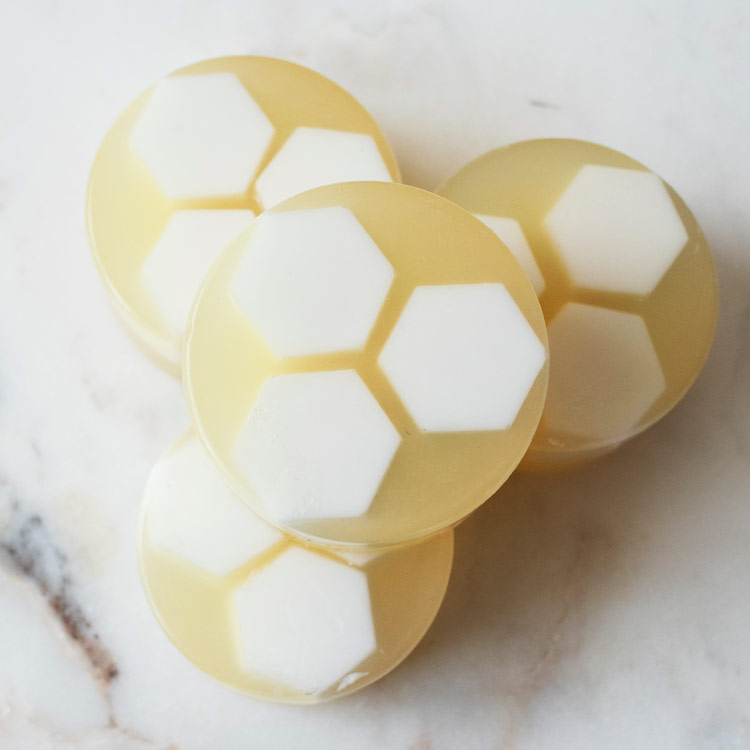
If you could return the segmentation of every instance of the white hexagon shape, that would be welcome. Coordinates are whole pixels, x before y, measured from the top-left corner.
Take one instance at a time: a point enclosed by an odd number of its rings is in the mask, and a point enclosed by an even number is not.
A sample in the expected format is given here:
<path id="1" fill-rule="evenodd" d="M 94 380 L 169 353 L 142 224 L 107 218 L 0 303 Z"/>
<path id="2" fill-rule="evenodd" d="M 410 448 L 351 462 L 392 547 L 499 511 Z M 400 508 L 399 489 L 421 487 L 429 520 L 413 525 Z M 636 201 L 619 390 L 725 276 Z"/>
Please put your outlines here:
<path id="1" fill-rule="evenodd" d="M 171 199 L 183 199 L 242 194 L 246 191 L 273 137 L 274 127 L 235 75 L 228 73 L 170 76 L 157 83 L 131 134 L 130 145 L 143 160 L 165 194 Z"/>
<path id="2" fill-rule="evenodd" d="M 688 237 L 684 226 L 661 179 L 652 172 L 595 165 L 584 165 L 546 217 L 545 224 L 569 271 L 575 285 L 609 291 L 646 295 L 654 289 L 686 244 Z"/>
<path id="3" fill-rule="evenodd" d="M 141 268 L 143 282 L 150 294 L 152 300 L 171 332 L 175 334 L 183 334 L 194 297 L 208 269 L 220 252 L 255 216 L 250 210 L 183 210 L 174 213 Z"/>
<path id="4" fill-rule="evenodd" d="M 390 173 L 373 138 L 366 134 L 307 127 L 297 127 L 258 178 L 255 186 L 258 199 L 264 208 L 268 208 L 292 196 L 313 188 L 334 183 L 354 181 L 391 181 Z"/>
<path id="5" fill-rule="evenodd" d="M 665 379 L 645 323 L 639 315 L 576 303 L 568 303 L 552 321 L 548 328 L 550 351 L 550 374 L 548 392 L 543 419 L 547 428 L 593 440 L 618 438 L 625 439 L 665 389 Z"/>
<path id="6" fill-rule="evenodd" d="M 367 578 L 361 571 L 299 547 L 292 547 L 249 578 L 235 593 L 241 656 L 246 669 L 282 685 L 310 694 L 322 692 L 342 679 L 376 649 L 376 641 Z"/>
<path id="7" fill-rule="evenodd" d="M 519 263 L 531 282 L 536 294 L 540 295 L 544 290 L 545 282 L 531 249 L 520 225 L 517 221 L 511 218 L 475 214 L 475 216 L 494 232 L 507 247 Z"/>
<path id="8" fill-rule="evenodd" d="M 278 375 L 267 379 L 233 447 L 233 457 L 239 470 L 249 481 L 272 516 L 280 521 L 299 519 L 355 517 L 363 515 L 369 507 L 388 468 L 401 439 L 398 433 L 358 375 L 352 370 Z"/>
<path id="9" fill-rule="evenodd" d="M 156 464 L 149 478 L 146 493 L 146 530 L 152 545 L 181 557 L 207 572 L 217 576 L 223 576 L 283 539 L 283 535 L 263 521 L 240 501 L 227 485 L 195 436 L 180 444 Z"/>
<path id="10" fill-rule="evenodd" d="M 416 287 L 379 357 L 379 364 L 420 429 L 424 431 L 504 430 L 512 424 L 546 359 L 544 347 L 503 285 L 488 283 Z"/>
<path id="11" fill-rule="evenodd" d="M 350 210 L 343 207 L 327 207 L 315 209 L 263 214 L 258 220 L 245 252 L 240 261 L 231 286 L 232 297 L 248 316 L 277 356 L 283 357 L 353 350 L 363 347 L 390 287 L 394 273 L 390 264 Z"/>

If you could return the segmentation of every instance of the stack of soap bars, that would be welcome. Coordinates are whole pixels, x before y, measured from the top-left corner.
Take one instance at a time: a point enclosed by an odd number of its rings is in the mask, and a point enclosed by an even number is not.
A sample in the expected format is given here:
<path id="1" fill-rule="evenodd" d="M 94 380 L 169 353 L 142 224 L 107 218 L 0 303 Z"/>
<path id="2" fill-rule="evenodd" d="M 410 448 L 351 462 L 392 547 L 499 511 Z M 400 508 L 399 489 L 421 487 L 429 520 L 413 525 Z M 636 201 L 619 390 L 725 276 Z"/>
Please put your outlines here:
<path id="1" fill-rule="evenodd" d="M 513 144 L 478 157 L 432 193 L 402 184 L 394 155 L 375 121 L 356 100 L 324 76 L 286 61 L 255 56 L 206 60 L 171 74 L 135 99 L 107 133 L 92 167 L 87 200 L 89 241 L 102 278 L 129 332 L 153 360 L 182 378 L 193 423 L 154 466 L 144 491 L 138 546 L 143 585 L 160 625 L 186 657 L 209 675 L 252 696 L 292 703 L 313 703 L 346 695 L 378 679 L 402 661 L 424 636 L 444 597 L 451 572 L 454 526 L 494 494 L 515 469 L 553 471 L 589 462 L 655 423 L 680 400 L 707 357 L 717 313 L 717 283 L 707 242 L 687 206 L 657 175 L 623 154 L 581 140 L 547 139 Z"/>

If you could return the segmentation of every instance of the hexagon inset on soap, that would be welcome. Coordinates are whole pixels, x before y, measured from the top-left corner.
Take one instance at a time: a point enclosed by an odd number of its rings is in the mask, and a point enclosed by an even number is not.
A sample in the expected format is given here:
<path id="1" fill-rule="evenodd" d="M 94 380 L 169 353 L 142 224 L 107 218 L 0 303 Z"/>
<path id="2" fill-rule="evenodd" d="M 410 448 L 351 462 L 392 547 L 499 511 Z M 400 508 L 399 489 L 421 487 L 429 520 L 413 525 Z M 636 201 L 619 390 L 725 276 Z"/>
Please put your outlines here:
<path id="1" fill-rule="evenodd" d="M 548 394 L 543 417 L 548 429 L 594 439 L 626 438 L 665 389 L 665 379 L 645 323 L 639 315 L 578 303 L 567 303 L 548 326 L 551 365 Z"/>
<path id="2" fill-rule="evenodd" d="M 335 207 L 263 214 L 258 220 L 231 284 L 231 295 L 259 331 L 275 354 L 280 357 L 307 355 L 360 349 L 364 346 L 392 282 L 394 270 L 349 208 Z"/>
<path id="3" fill-rule="evenodd" d="M 173 214 L 142 266 L 143 281 L 163 319 L 173 333 L 182 333 L 185 328 L 190 308 L 197 291 L 208 269 L 219 253 L 255 216 L 250 210 L 181 210 Z"/>
<path id="4" fill-rule="evenodd" d="M 155 547 L 166 550 L 217 576 L 225 575 L 283 539 L 280 532 L 267 524 L 245 506 L 229 488 L 197 439 L 197 437 L 182 443 L 158 462 L 149 478 L 147 489 L 148 511 L 145 517 L 147 532 Z"/>
<path id="5" fill-rule="evenodd" d="M 131 147 L 141 158 L 165 194 L 171 199 L 182 199 L 236 195 L 246 191 L 273 137 L 275 128 L 236 76 L 230 73 L 170 76 L 157 83 L 137 121 L 130 138 Z"/>
<path id="6" fill-rule="evenodd" d="M 374 140 L 370 135 L 343 131 L 298 126 L 256 180 L 256 191 L 258 199 L 264 208 L 268 208 L 294 195 L 319 186 L 341 182 L 358 181 L 391 181 L 391 176 Z"/>
<path id="7" fill-rule="evenodd" d="M 401 438 L 360 377 L 352 370 L 277 375 L 267 379 L 233 447 L 233 460 L 275 520 L 281 520 L 354 517 L 363 515 L 368 509 L 390 464 Z"/>
<path id="8" fill-rule="evenodd" d="M 476 218 L 483 222 L 508 248 L 519 263 L 531 282 L 536 294 L 540 295 L 544 290 L 545 282 L 525 235 L 519 223 L 512 218 L 475 214 Z"/>
<path id="9" fill-rule="evenodd" d="M 653 290 L 685 246 L 688 238 L 687 232 L 661 179 L 653 172 L 596 165 L 584 165 L 545 218 L 545 225 L 558 249 L 575 285 L 608 291 L 646 295 Z"/>
<path id="10" fill-rule="evenodd" d="M 545 349 L 503 284 L 461 284 L 416 287 L 381 353 L 378 362 L 414 420 L 423 431 L 505 430 L 512 424 L 546 359 Z"/>
<path id="11" fill-rule="evenodd" d="M 305 549 L 293 546 L 248 579 L 234 594 L 242 659 L 246 669 L 280 684 L 310 694 L 322 692 L 342 679 L 376 649 L 376 641 L 367 578 L 363 572 Z"/>

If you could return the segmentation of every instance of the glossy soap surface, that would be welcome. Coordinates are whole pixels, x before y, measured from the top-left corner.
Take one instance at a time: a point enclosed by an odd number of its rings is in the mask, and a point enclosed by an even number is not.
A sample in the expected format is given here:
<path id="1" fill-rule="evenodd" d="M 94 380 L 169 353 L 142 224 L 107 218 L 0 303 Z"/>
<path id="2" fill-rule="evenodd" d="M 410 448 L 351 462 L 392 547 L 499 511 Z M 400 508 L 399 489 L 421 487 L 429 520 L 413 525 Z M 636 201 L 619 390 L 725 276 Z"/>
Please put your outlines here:
<path id="1" fill-rule="evenodd" d="M 437 191 L 478 216 L 514 249 L 535 285 L 548 327 L 550 346 L 550 380 L 547 401 L 538 432 L 521 467 L 550 470 L 578 463 L 605 453 L 655 422 L 680 400 L 699 372 L 709 350 L 717 314 L 717 284 L 709 247 L 694 217 L 675 191 L 637 161 L 615 151 L 592 143 L 563 139 L 548 139 L 518 143 L 486 154 L 465 166 Z"/>
<path id="2" fill-rule="evenodd" d="M 123 112 L 107 134 L 97 154 L 90 176 L 87 203 L 88 236 L 98 268 L 117 308 L 140 345 L 165 368 L 179 373 L 185 320 L 195 292 L 216 254 L 257 214 L 279 200 L 317 185 L 353 179 L 399 180 L 398 165 L 380 129 L 361 104 L 336 84 L 314 71 L 283 60 L 247 56 L 207 60 L 178 70 L 138 96 Z"/>
<path id="3" fill-rule="evenodd" d="M 539 421 L 547 383 L 546 333 L 536 295 L 517 262 L 496 236 L 470 214 L 434 194 L 398 184 L 351 183 L 324 187 L 299 195 L 264 213 L 223 252 L 204 283 L 189 324 L 183 377 L 196 429 L 237 493 L 266 520 L 300 537 L 326 543 L 380 546 L 415 540 L 456 523 L 483 502 L 503 483 L 522 457 Z"/>
<path id="4" fill-rule="evenodd" d="M 139 541 L 141 575 L 151 606 L 168 636 L 190 661 L 214 678 L 255 697 L 291 703 L 314 703 L 346 695 L 376 680 L 396 666 L 419 642 L 436 614 L 447 588 L 453 553 L 453 533 L 451 529 L 418 544 L 376 554 L 345 552 L 306 546 L 266 524 L 233 494 L 204 451 L 194 432 L 189 430 L 153 468 L 144 494 Z"/>

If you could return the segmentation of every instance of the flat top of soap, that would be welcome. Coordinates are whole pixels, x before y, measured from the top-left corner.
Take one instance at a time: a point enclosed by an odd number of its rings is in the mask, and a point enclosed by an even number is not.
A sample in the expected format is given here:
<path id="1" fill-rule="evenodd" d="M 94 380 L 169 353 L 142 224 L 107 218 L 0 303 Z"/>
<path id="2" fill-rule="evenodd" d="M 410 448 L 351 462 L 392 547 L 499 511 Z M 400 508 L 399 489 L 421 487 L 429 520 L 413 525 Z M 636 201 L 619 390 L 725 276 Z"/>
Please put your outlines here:
<path id="1" fill-rule="evenodd" d="M 362 688 L 392 669 L 416 646 L 437 612 L 446 590 L 452 562 L 453 533 L 450 529 L 418 544 L 386 551 L 344 551 L 301 544 L 267 524 L 233 493 L 193 432 L 189 429 L 153 467 L 144 492 L 139 539 L 140 568 L 148 599 L 161 625 L 183 654 L 212 677 L 256 697 L 292 703 L 314 703 L 338 697 Z"/>
<path id="2" fill-rule="evenodd" d="M 240 496 L 265 519 L 302 538 L 344 544 L 388 545 L 416 539 L 457 522 L 490 496 L 518 464 L 537 426 L 547 382 L 546 332 L 535 292 L 512 254 L 483 223 L 456 206 L 423 190 L 395 184 L 370 182 L 334 185 L 309 191 L 265 212 L 222 253 L 206 280 L 195 307 L 188 334 L 184 378 L 194 420 L 202 440 Z"/>
<path id="3" fill-rule="evenodd" d="M 336 84 L 316 72 L 284 60 L 247 56 L 206 60 L 167 75 L 131 102 L 105 136 L 92 167 L 87 200 L 89 239 L 100 272 L 118 308 L 142 344 L 162 365 L 179 372 L 186 315 L 206 270 L 230 239 L 266 208 L 297 193 L 320 185 L 353 180 L 400 180 L 396 159 L 378 126 L 361 104 Z"/>
<path id="4" fill-rule="evenodd" d="M 490 152 L 469 163 L 439 187 L 437 191 L 478 216 L 514 251 L 534 284 L 549 328 L 551 367 L 548 397 L 541 424 L 525 462 L 531 466 L 551 457 L 609 448 L 649 426 L 675 405 L 699 373 L 711 343 L 717 312 L 716 278 L 709 248 L 697 222 L 675 191 L 645 166 L 620 153 L 593 143 L 566 139 L 544 139 L 518 143 Z"/>

